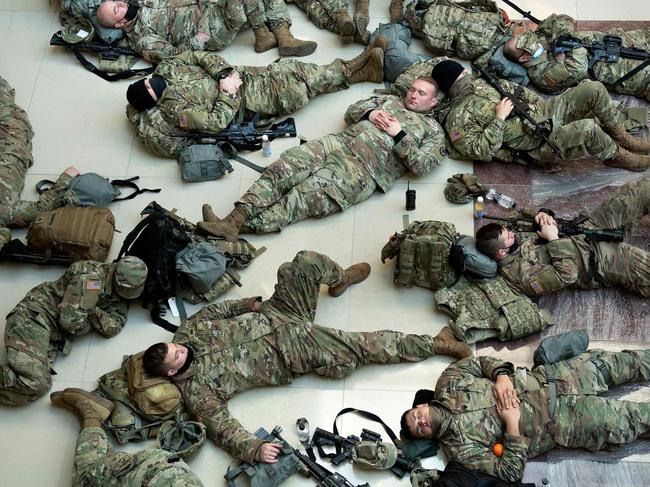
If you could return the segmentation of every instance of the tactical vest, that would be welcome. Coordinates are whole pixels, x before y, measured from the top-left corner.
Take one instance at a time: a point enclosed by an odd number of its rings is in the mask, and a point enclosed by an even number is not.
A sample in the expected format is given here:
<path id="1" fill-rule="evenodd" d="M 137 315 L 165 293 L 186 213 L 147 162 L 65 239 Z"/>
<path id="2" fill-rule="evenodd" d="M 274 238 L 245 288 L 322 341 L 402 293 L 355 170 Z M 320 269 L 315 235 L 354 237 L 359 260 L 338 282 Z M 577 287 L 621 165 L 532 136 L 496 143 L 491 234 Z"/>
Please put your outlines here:
<path id="1" fill-rule="evenodd" d="M 540 308 L 528 297 L 509 287 L 503 278 L 499 276 L 492 279 L 476 282 L 462 276 L 457 283 L 448 288 L 438 290 L 433 296 L 438 308 L 454 318 L 449 324 L 457 337 L 470 344 L 489 338 L 495 337 L 502 341 L 516 339 L 542 330 L 555 323 L 550 313 Z"/>

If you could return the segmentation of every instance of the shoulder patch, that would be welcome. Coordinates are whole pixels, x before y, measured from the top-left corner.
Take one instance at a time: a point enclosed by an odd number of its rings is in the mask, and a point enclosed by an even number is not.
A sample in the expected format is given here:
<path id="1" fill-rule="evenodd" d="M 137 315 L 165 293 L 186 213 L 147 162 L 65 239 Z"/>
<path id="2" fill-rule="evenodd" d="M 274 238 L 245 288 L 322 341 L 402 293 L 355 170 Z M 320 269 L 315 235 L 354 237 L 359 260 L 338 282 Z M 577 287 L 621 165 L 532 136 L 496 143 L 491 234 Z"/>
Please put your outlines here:
<path id="1" fill-rule="evenodd" d="M 95 291 L 100 291 L 101 289 L 101 282 L 98 280 L 86 280 L 85 283 L 85 288 L 86 290 Z"/>
<path id="2" fill-rule="evenodd" d="M 188 123 L 187 116 L 183 113 L 182 112 L 179 116 L 179 126 L 182 128 L 187 128 Z"/>
<path id="3" fill-rule="evenodd" d="M 461 133 L 457 131 L 456 131 L 449 133 L 449 137 L 452 142 L 454 142 L 462 138 L 463 137 Z"/>
<path id="4" fill-rule="evenodd" d="M 544 293 L 544 289 L 541 284 L 537 279 L 534 279 L 530 281 L 530 286 L 535 293 L 539 295 L 540 294 Z"/>

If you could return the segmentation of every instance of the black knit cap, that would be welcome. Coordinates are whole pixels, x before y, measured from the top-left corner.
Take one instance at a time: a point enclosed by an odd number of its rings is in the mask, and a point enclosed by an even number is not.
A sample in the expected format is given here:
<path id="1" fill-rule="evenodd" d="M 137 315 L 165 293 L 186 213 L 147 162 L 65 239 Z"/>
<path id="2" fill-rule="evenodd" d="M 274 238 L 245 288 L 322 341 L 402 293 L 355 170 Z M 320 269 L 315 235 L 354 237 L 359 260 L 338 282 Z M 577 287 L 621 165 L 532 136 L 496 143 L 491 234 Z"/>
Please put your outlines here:
<path id="1" fill-rule="evenodd" d="M 444 60 L 434 66 L 432 70 L 431 76 L 437 84 L 440 90 L 444 93 L 448 92 L 448 91 L 465 68 L 458 62 L 451 60 Z"/>
<path id="2" fill-rule="evenodd" d="M 148 91 L 145 85 L 145 80 L 141 79 L 136 82 L 129 85 L 126 95 L 129 103 L 131 105 L 138 111 L 143 111 L 151 108 L 155 106 L 156 102 Z"/>

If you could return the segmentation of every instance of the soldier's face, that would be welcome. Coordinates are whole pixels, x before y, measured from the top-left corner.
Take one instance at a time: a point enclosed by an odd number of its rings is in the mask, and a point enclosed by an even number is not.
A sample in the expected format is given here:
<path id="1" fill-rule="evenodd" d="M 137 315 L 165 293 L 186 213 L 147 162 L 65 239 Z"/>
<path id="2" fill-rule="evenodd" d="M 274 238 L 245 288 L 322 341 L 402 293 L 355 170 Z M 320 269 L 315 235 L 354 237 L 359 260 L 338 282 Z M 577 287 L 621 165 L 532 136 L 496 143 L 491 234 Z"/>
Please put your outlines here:
<path id="1" fill-rule="evenodd" d="M 437 89 L 434 85 L 423 80 L 415 80 L 408 91 L 405 96 L 404 103 L 405 107 L 409 110 L 418 113 L 426 113 L 432 110 L 437 105 Z"/>
<path id="2" fill-rule="evenodd" d="M 508 229 L 504 228 L 501 233 L 500 240 L 501 248 L 499 249 L 495 258 L 498 261 L 504 259 L 511 251 L 516 241 L 516 233 Z"/>
<path id="3" fill-rule="evenodd" d="M 173 343 L 167 343 L 167 354 L 164 363 L 168 368 L 167 375 L 172 376 L 176 374 L 178 370 L 182 368 L 187 358 L 187 347 Z"/>
<path id="4" fill-rule="evenodd" d="M 406 420 L 410 433 L 417 438 L 431 438 L 433 435 L 431 424 L 430 412 L 428 404 L 419 404 L 408 413 Z"/>
<path id="5" fill-rule="evenodd" d="M 101 21 L 116 27 L 124 24 L 128 8 L 128 4 L 123 1 L 115 1 L 109 0 L 102 4 L 98 13 L 101 17 Z"/>

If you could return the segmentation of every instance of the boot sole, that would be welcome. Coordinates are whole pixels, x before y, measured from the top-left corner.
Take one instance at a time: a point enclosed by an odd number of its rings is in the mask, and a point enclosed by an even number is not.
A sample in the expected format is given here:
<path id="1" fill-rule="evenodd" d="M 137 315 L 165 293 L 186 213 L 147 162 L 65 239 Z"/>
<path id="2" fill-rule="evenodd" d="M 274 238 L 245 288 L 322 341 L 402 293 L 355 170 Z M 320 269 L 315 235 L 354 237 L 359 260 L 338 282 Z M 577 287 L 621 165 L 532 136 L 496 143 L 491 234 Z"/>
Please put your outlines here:
<path id="1" fill-rule="evenodd" d="M 279 47 L 279 54 L 282 56 L 293 56 L 300 57 L 307 56 L 316 51 L 317 45 L 316 43 L 306 44 L 307 45 L 288 47 Z"/>
<path id="2" fill-rule="evenodd" d="M 254 46 L 254 51 L 258 53 L 261 53 L 266 52 L 278 46 L 277 42 L 274 44 L 266 46 L 263 48 L 257 47 L 259 46 Z"/>
<path id="3" fill-rule="evenodd" d="M 354 36 L 356 30 L 356 26 L 352 19 L 349 19 L 341 24 L 339 27 L 339 34 L 343 37 L 350 37 Z"/>
<path id="4" fill-rule="evenodd" d="M 604 164 L 609 167 L 628 170 L 628 171 L 637 172 L 642 172 L 646 170 L 650 166 L 642 167 L 630 167 L 622 165 L 612 164 L 608 164 L 605 160 Z"/>

